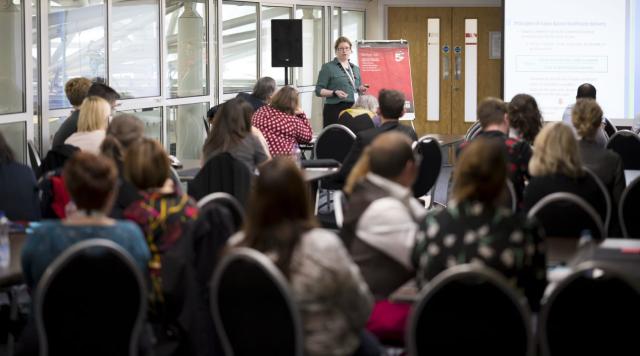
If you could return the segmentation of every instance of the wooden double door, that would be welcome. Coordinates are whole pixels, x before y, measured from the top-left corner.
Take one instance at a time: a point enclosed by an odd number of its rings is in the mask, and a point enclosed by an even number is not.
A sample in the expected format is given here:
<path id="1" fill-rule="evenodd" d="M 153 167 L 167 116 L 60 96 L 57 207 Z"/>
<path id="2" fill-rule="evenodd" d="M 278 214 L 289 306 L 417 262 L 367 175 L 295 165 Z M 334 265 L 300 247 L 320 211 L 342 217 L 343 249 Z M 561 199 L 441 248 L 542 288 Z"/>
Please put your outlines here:
<path id="1" fill-rule="evenodd" d="M 487 96 L 502 97 L 502 61 L 500 52 L 503 23 L 502 9 L 498 7 L 485 7 L 481 8 L 469 7 L 444 8 L 428 7 L 389 7 L 387 17 L 387 39 L 407 39 L 410 46 L 411 67 L 416 114 L 414 125 L 419 135 L 430 133 L 449 134 L 464 134 L 472 123 L 468 122 L 475 114 L 468 95 L 465 104 L 465 89 L 471 93 L 474 89 L 475 104 Z M 434 35 L 428 25 L 430 20 L 438 19 L 438 51 L 439 63 L 429 71 L 429 60 L 428 51 L 429 37 Z M 476 54 L 477 62 L 470 76 L 465 70 L 466 53 L 469 48 L 469 37 L 475 37 Z M 431 94 L 428 101 L 429 80 L 428 72 L 439 76 L 439 87 L 435 96 Z M 469 32 L 469 20 L 477 26 L 474 34 Z M 439 100 L 437 106 L 433 106 L 427 121 L 429 103 L 433 104 L 435 100 Z"/>

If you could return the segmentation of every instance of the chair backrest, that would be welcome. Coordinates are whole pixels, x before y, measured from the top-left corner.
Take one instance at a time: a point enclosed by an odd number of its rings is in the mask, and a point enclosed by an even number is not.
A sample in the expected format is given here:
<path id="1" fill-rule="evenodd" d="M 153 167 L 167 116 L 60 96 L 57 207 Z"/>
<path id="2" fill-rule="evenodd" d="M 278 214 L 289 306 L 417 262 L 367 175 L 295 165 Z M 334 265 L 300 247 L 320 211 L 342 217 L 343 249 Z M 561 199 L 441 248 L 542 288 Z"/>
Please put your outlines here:
<path id="1" fill-rule="evenodd" d="M 621 196 L 618 208 L 618 214 L 623 236 L 629 238 L 640 238 L 640 219 L 636 218 L 640 209 L 640 176 L 628 184 Z"/>
<path id="2" fill-rule="evenodd" d="M 254 355 L 290 355 L 301 356 L 303 352 L 303 340 L 301 319 L 285 278 L 269 258 L 258 251 L 246 248 L 236 248 L 224 257 L 216 269 L 210 286 L 211 308 L 215 324 L 224 348 L 225 354 L 237 356 Z"/>
<path id="3" fill-rule="evenodd" d="M 352 117 L 350 113 L 344 112 L 339 118 L 339 124 L 343 125 L 355 133 L 368 129 L 375 127 L 373 121 L 367 113 L 365 113 Z"/>
<path id="4" fill-rule="evenodd" d="M 618 272 L 599 264 L 587 262 L 578 266 L 575 272 L 564 278 L 543 300 L 541 315 L 539 323 L 542 355 L 627 355 L 640 354 L 637 338 L 639 332 L 640 308 L 640 290 L 635 282 Z"/>
<path id="5" fill-rule="evenodd" d="M 334 159 L 342 163 L 349 152 L 355 140 L 355 134 L 345 126 L 336 124 L 326 126 L 317 137 L 314 148 L 314 159 L 324 159 L 329 158 Z"/>
<path id="6" fill-rule="evenodd" d="M 407 344 L 410 355 L 530 355 L 532 351 L 532 335 L 529 310 L 524 297 L 517 295 L 500 274 L 486 267 L 471 265 L 459 265 L 448 269 L 439 274 L 424 287 L 410 317 L 409 329 L 407 333 Z"/>
<path id="7" fill-rule="evenodd" d="M 513 212 L 516 212 L 517 208 L 517 197 L 515 189 L 513 184 L 511 180 L 507 178 L 504 185 L 502 194 L 500 198 L 499 205 L 509 209 Z"/>
<path id="8" fill-rule="evenodd" d="M 482 129 L 479 121 L 475 121 L 469 128 L 466 133 L 464 137 L 465 141 L 470 141 L 482 131 Z"/>
<path id="9" fill-rule="evenodd" d="M 591 237 L 595 239 L 604 239 L 606 236 L 603 224 L 599 215 L 593 207 L 583 199 L 575 194 L 564 192 L 556 192 L 545 197 L 536 203 L 528 212 L 528 217 L 534 217 L 540 222 L 544 229 L 546 236 L 559 237 L 579 238 L 585 230 L 590 231 Z"/>
<path id="10" fill-rule="evenodd" d="M 27 146 L 29 159 L 29 163 L 31 167 L 37 175 L 38 172 L 41 165 L 41 161 L 40 156 L 34 145 L 33 141 L 32 140 L 28 140 L 27 142 Z"/>
<path id="11" fill-rule="evenodd" d="M 437 139 L 431 137 L 425 136 L 420 138 L 414 148 L 414 152 L 421 156 L 421 160 L 418 175 L 413 185 L 414 196 L 417 198 L 424 196 L 433 188 L 439 176 L 442 166 L 442 151 Z"/>
<path id="12" fill-rule="evenodd" d="M 203 209 L 209 204 L 221 204 L 227 208 L 232 213 L 235 226 L 240 227 L 244 220 L 244 209 L 240 203 L 236 198 L 229 194 L 224 192 L 215 192 L 207 195 L 201 199 L 197 202 L 198 208 Z"/>
<path id="13" fill-rule="evenodd" d="M 604 117 L 603 118 L 604 126 L 604 130 L 605 132 L 609 138 L 613 136 L 618 130 L 616 126 L 608 119 Z"/>
<path id="14" fill-rule="evenodd" d="M 238 160 L 227 152 L 223 152 L 208 159 L 204 166 L 199 170 L 194 179 L 190 181 L 187 187 L 188 194 L 194 198 L 199 200 L 211 193 L 218 192 L 225 192 L 230 194 L 236 198 L 243 206 L 246 205 L 251 185 L 253 174 L 246 165 Z"/>
<path id="15" fill-rule="evenodd" d="M 142 274 L 130 255 L 122 247 L 111 241 L 104 239 L 89 239 L 76 243 L 67 249 L 47 268 L 36 289 L 34 312 L 39 341 L 40 355 L 138 355 L 138 341 L 146 313 L 147 296 L 145 284 Z"/>
<path id="16" fill-rule="evenodd" d="M 611 149 L 620 155 L 623 162 L 623 166 L 625 170 L 640 170 L 640 155 L 637 154 L 640 152 L 640 137 L 632 131 L 626 130 L 620 130 L 612 135 L 607 144 L 607 148 Z"/>
<path id="17" fill-rule="evenodd" d="M 612 213 L 612 204 L 610 195 L 608 190 L 604 184 L 598 176 L 592 171 L 586 167 L 582 167 L 587 174 L 587 178 L 593 180 L 599 188 L 600 194 L 598 198 L 600 202 L 599 206 L 605 207 L 605 211 L 601 212 L 597 210 L 603 222 L 604 231 L 608 231 Z"/>

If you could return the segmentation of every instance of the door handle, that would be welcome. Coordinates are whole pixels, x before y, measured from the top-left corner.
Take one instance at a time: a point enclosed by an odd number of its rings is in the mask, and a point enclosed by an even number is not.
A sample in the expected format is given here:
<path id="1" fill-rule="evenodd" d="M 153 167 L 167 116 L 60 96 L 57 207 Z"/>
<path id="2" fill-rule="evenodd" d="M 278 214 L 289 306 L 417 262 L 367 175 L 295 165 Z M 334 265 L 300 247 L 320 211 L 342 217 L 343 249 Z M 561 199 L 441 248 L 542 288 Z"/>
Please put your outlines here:
<path id="1" fill-rule="evenodd" d="M 455 55 L 455 59 L 454 76 L 455 80 L 458 81 L 461 79 L 462 67 L 462 61 L 461 52 L 456 51 Z"/>
<path id="2" fill-rule="evenodd" d="M 450 59 L 448 53 L 444 53 L 442 56 L 442 60 L 443 64 L 442 69 L 443 67 L 442 74 L 442 79 L 445 80 L 449 80 L 450 76 Z"/>

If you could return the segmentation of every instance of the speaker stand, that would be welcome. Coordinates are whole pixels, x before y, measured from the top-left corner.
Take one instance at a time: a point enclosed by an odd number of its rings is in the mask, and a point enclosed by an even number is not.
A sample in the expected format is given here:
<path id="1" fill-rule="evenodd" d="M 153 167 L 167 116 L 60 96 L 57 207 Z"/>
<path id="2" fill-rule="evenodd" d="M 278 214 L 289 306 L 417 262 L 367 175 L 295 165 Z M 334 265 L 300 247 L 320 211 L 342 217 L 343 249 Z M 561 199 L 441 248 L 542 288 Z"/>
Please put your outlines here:
<path id="1" fill-rule="evenodd" d="M 289 67 L 284 67 L 284 85 L 289 85 Z"/>

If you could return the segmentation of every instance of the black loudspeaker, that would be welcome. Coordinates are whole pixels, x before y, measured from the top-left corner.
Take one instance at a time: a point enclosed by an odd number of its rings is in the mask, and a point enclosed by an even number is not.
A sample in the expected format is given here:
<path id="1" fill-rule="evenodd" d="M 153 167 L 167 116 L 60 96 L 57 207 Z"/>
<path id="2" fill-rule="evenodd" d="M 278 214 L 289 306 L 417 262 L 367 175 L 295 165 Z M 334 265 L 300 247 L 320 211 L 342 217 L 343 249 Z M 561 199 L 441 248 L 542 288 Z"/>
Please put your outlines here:
<path id="1" fill-rule="evenodd" d="M 272 67 L 302 67 L 302 20 L 293 20 L 275 19 L 271 21 L 271 44 L 272 56 L 271 61 Z"/>

